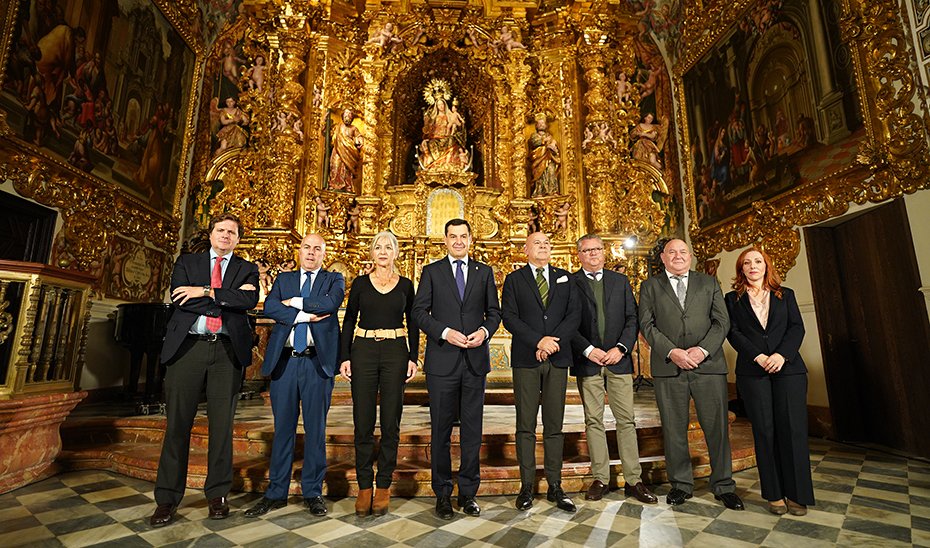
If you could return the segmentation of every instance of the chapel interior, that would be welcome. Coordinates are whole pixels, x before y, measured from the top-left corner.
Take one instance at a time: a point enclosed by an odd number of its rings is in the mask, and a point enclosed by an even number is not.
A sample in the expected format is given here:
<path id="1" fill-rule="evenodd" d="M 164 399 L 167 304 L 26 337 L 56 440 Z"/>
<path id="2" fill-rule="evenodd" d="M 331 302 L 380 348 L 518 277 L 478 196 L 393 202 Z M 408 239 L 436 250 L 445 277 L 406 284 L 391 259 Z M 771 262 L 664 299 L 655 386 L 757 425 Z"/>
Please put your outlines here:
<path id="1" fill-rule="evenodd" d="M 0 0 L 0 499 L 0 545 L 46 542 L 74 546 L 131 538 L 147 546 L 200 539 L 237 546 L 274 538 L 296 545 L 356 542 L 362 545 L 511 545 L 515 542 L 590 545 L 915 545 L 930 545 L 930 366 L 930 2 L 905 0 Z M 813 522 L 735 521 L 716 511 L 698 525 L 667 509 L 656 516 L 620 498 L 553 526 L 541 513 L 522 524 L 510 501 L 519 485 L 512 454 L 513 405 L 509 334 L 502 328 L 489 343 L 493 367 L 488 378 L 484 491 L 491 509 L 480 528 L 446 530 L 428 520 L 428 396 L 422 374 L 407 387 L 397 494 L 409 501 L 404 523 L 325 530 L 296 522 L 245 534 L 215 529 L 146 537 L 144 528 L 164 423 L 158 353 L 165 323 L 172 267 L 179 254 L 206 251 L 209 219 L 229 211 L 246 226 L 235 252 L 259 266 L 262 300 L 278 273 L 296 268 L 296 249 L 303 235 L 316 231 L 328 242 L 324 266 L 351 281 L 371 267 L 368 250 L 373 235 L 390 229 L 399 239 L 398 272 L 417 283 L 421 267 L 445 256 L 443 226 L 452 217 L 470 220 L 473 257 L 492 266 L 499 289 L 507 273 L 526 264 L 526 235 L 542 230 L 553 243 L 553 264 L 575 271 L 577 238 L 595 232 L 606 242 L 607 267 L 629 275 L 633 288 L 661 270 L 660 247 L 670 238 L 686 239 L 694 253 L 694 269 L 711 274 L 729 292 L 739 252 L 752 244 L 766 249 L 786 286 L 794 289 L 807 331 L 800 351 L 809 369 L 808 409 L 815 488 L 823 503 Z M 237 495 L 243 506 L 263 491 L 273 430 L 266 383 L 259 370 L 272 322 L 262 314 L 254 313 L 255 347 L 245 378 L 236 429 Z M 337 378 L 330 417 L 326 496 L 348 513 L 354 491 L 349 383 Z M 650 382 L 648 346 L 642 336 L 634 352 L 638 435 L 644 471 L 658 487 L 665 480 L 661 433 Z M 578 391 L 568 382 L 564 481 L 578 493 L 591 478 Z M 732 461 L 741 488 L 759 499 L 752 437 L 730 369 Z M 108 489 L 129 490 L 136 511 L 113 515 L 105 500 L 85 497 L 75 509 L 110 521 L 76 523 L 29 505 Z M 696 476 L 710 474 L 697 425 L 693 425 Z M 191 459 L 189 497 L 203 484 L 205 458 Z M 193 431 L 194 451 L 206 452 L 205 416 Z"/>

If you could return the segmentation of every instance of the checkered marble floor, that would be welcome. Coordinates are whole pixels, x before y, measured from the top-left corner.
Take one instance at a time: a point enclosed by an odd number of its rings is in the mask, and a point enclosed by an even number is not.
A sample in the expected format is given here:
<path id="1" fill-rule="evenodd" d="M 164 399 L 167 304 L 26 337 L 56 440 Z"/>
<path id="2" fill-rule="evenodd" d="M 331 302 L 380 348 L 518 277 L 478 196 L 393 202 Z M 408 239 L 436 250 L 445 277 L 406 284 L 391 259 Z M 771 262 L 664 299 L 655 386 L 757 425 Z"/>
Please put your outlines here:
<path id="1" fill-rule="evenodd" d="M 521 547 L 526 546 L 705 546 L 709 547 L 764 546 L 797 548 L 823 546 L 930 546 L 930 462 L 904 458 L 876 448 L 867 448 L 811 439 L 816 504 L 805 517 L 777 516 L 768 513 L 760 494 L 756 469 L 736 473 L 737 489 L 748 507 L 743 513 L 726 509 L 707 492 L 706 481 L 698 481 L 695 498 L 674 509 L 663 502 L 669 485 L 655 486 L 661 503 L 647 507 L 614 491 L 602 501 L 587 502 L 577 493 L 578 513 L 566 514 L 538 496 L 531 512 L 516 511 L 512 497 L 480 497 L 481 518 L 469 518 L 458 512 L 451 522 L 442 521 L 433 514 L 434 498 L 392 499 L 391 513 L 382 517 L 356 518 L 352 499 L 327 500 L 329 515 L 315 518 L 303 509 L 299 498 L 292 498 L 288 506 L 258 519 L 245 518 L 241 512 L 260 497 L 255 494 L 232 494 L 230 504 L 233 512 L 227 520 L 209 520 L 202 492 L 188 492 L 175 523 L 160 529 L 151 529 L 147 521 L 154 508 L 151 483 L 102 471 L 69 472 L 0 496 L 0 546 L 277 546 L 350 546 L 354 547 L 415 546 L 454 548 L 469 546 Z"/>

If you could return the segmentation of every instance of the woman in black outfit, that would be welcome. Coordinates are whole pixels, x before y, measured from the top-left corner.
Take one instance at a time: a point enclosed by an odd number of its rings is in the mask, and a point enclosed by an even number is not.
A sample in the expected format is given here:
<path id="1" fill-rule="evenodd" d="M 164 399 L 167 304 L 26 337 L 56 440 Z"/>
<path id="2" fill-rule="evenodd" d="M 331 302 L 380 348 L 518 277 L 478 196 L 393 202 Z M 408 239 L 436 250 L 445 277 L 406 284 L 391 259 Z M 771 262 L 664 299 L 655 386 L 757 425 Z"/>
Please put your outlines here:
<path id="1" fill-rule="evenodd" d="M 762 497 L 769 501 L 769 511 L 780 516 L 787 512 L 799 516 L 807 513 L 807 506 L 815 503 L 811 476 L 806 402 L 807 388 L 807 369 L 798 352 L 805 332 L 800 312 L 793 291 L 780 285 L 781 281 L 765 251 L 754 247 L 743 251 L 737 261 L 733 289 L 725 298 L 731 323 L 728 339 L 737 352 L 736 374 L 737 386 L 752 425 Z"/>
<path id="2" fill-rule="evenodd" d="M 374 267 L 370 274 L 358 277 L 352 284 L 343 324 L 340 374 L 351 383 L 353 409 L 357 481 L 360 490 L 355 507 L 357 516 L 382 515 L 388 512 L 392 477 L 396 464 L 405 383 L 416 375 L 419 335 L 411 315 L 415 289 L 410 279 L 398 275 L 394 270 L 399 244 L 392 232 L 384 231 L 373 237 L 370 252 Z M 377 479 L 373 472 L 374 430 L 379 392 L 380 396 L 380 444 Z M 372 483 L 377 487 L 372 496 Z"/>

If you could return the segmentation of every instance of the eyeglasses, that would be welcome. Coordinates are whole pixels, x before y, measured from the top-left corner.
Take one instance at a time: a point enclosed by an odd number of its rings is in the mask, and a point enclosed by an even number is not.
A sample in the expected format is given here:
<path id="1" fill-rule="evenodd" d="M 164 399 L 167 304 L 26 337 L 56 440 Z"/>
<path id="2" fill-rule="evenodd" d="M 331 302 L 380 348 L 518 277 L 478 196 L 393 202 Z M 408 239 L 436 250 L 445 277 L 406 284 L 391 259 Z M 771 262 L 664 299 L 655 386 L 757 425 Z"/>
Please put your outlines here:
<path id="1" fill-rule="evenodd" d="M 580 253 L 589 254 L 594 254 L 602 252 L 605 249 L 602 247 L 595 247 L 597 248 L 592 248 L 584 249 L 580 250 Z"/>

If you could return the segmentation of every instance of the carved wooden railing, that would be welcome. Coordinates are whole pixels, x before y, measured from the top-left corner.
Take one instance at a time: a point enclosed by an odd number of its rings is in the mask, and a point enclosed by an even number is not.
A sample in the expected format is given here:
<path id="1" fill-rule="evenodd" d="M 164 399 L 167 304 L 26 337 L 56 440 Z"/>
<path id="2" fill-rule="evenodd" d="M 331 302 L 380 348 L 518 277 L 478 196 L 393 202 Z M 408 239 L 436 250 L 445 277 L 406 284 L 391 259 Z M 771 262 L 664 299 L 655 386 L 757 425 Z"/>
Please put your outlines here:
<path id="1" fill-rule="evenodd" d="M 90 314 L 89 293 L 93 277 L 83 273 L 61 269 L 41 264 L 0 260 L 0 400 L 33 395 L 74 391 L 83 365 Z"/>

